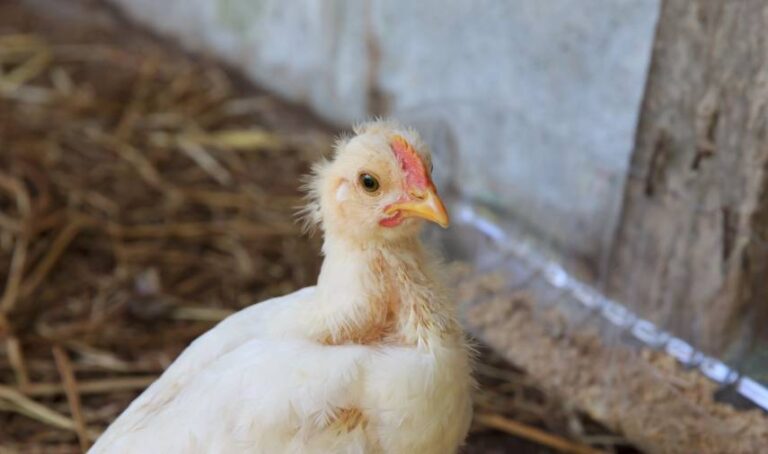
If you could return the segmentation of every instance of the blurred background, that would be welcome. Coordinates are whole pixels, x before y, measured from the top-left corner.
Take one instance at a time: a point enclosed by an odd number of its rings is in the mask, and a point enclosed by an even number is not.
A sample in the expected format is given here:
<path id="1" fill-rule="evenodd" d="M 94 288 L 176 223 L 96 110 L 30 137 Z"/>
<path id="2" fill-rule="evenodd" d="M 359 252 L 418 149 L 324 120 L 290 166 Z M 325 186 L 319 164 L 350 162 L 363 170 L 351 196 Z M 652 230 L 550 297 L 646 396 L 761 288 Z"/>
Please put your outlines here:
<path id="1" fill-rule="evenodd" d="M 301 200 L 297 187 L 312 162 L 329 152 L 335 135 L 372 116 L 393 117 L 419 130 L 435 153 L 436 183 L 450 203 L 452 229 L 426 233 L 447 259 L 465 326 L 480 348 L 476 417 L 466 453 L 636 452 L 756 453 L 768 446 L 768 367 L 767 204 L 768 123 L 767 6 L 762 1 L 564 0 L 454 1 L 312 0 L 19 0 L 0 3 L 0 452 L 81 452 L 194 338 L 227 315 L 257 301 L 315 283 L 321 239 L 302 235 L 292 216 Z"/>

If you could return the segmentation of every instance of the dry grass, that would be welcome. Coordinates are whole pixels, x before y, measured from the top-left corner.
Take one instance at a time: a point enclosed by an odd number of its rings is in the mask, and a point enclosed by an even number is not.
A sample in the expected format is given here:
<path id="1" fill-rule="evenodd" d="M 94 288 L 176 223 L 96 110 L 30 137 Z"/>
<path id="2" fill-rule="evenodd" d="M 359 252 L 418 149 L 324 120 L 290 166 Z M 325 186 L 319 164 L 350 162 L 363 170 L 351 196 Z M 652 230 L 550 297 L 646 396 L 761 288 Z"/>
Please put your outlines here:
<path id="1" fill-rule="evenodd" d="M 157 46 L 128 49 L 105 42 L 94 44 L 52 42 L 37 34 L 0 34 L 0 378 L 1 439 L 6 447 L 84 449 L 146 383 L 162 370 L 188 342 L 225 315 L 251 303 L 313 282 L 319 263 L 317 242 L 300 236 L 292 217 L 300 199 L 296 189 L 298 177 L 307 170 L 307 162 L 326 150 L 331 136 L 317 126 L 291 130 L 275 126 L 276 101 L 260 94 L 246 100 L 235 95 L 234 83 L 220 68 L 169 54 Z"/>

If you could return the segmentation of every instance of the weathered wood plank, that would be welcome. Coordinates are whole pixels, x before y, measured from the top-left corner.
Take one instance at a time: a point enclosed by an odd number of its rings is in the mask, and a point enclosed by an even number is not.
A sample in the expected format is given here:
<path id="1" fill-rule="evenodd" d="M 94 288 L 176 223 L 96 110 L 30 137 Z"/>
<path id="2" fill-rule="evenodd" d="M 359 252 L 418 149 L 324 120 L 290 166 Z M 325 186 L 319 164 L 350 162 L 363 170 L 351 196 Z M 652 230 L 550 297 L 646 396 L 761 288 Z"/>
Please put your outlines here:
<path id="1" fill-rule="evenodd" d="M 713 353 L 744 348 L 765 330 L 768 311 L 768 118 L 768 3 L 763 0 L 670 0 L 663 3 L 621 217 L 606 268 L 609 293 L 645 316 Z"/>

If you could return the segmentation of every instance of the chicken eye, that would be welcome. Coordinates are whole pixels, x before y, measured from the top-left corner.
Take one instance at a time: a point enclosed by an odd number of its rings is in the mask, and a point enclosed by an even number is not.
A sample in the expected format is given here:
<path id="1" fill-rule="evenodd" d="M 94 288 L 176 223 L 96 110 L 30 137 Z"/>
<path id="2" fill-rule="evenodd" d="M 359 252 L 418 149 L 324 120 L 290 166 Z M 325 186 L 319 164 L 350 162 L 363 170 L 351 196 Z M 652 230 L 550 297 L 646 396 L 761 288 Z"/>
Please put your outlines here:
<path id="1" fill-rule="evenodd" d="M 359 176 L 360 183 L 365 191 L 370 193 L 374 193 L 379 189 L 380 185 L 377 179 L 371 175 L 366 173 L 364 173 Z"/>

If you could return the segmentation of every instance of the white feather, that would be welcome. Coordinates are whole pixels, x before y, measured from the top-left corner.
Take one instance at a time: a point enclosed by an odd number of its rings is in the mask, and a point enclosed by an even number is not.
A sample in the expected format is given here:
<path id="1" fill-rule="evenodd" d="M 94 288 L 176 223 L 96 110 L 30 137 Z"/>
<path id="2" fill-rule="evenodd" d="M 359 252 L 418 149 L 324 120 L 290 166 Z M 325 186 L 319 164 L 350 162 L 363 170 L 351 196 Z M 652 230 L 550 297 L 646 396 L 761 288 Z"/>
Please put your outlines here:
<path id="1" fill-rule="evenodd" d="M 89 452 L 96 453 L 328 453 L 417 452 L 426 454 L 452 452 L 465 436 L 470 420 L 469 365 L 465 350 L 442 346 L 426 350 L 410 347 L 349 345 L 329 346 L 305 340 L 293 321 L 318 314 L 315 287 L 310 287 L 286 296 L 261 303 L 234 314 L 192 343 L 164 374 L 137 399 L 110 427 Z M 360 408 L 366 416 L 367 428 L 358 427 L 348 433 L 328 426 L 329 419 L 339 408 Z"/>

